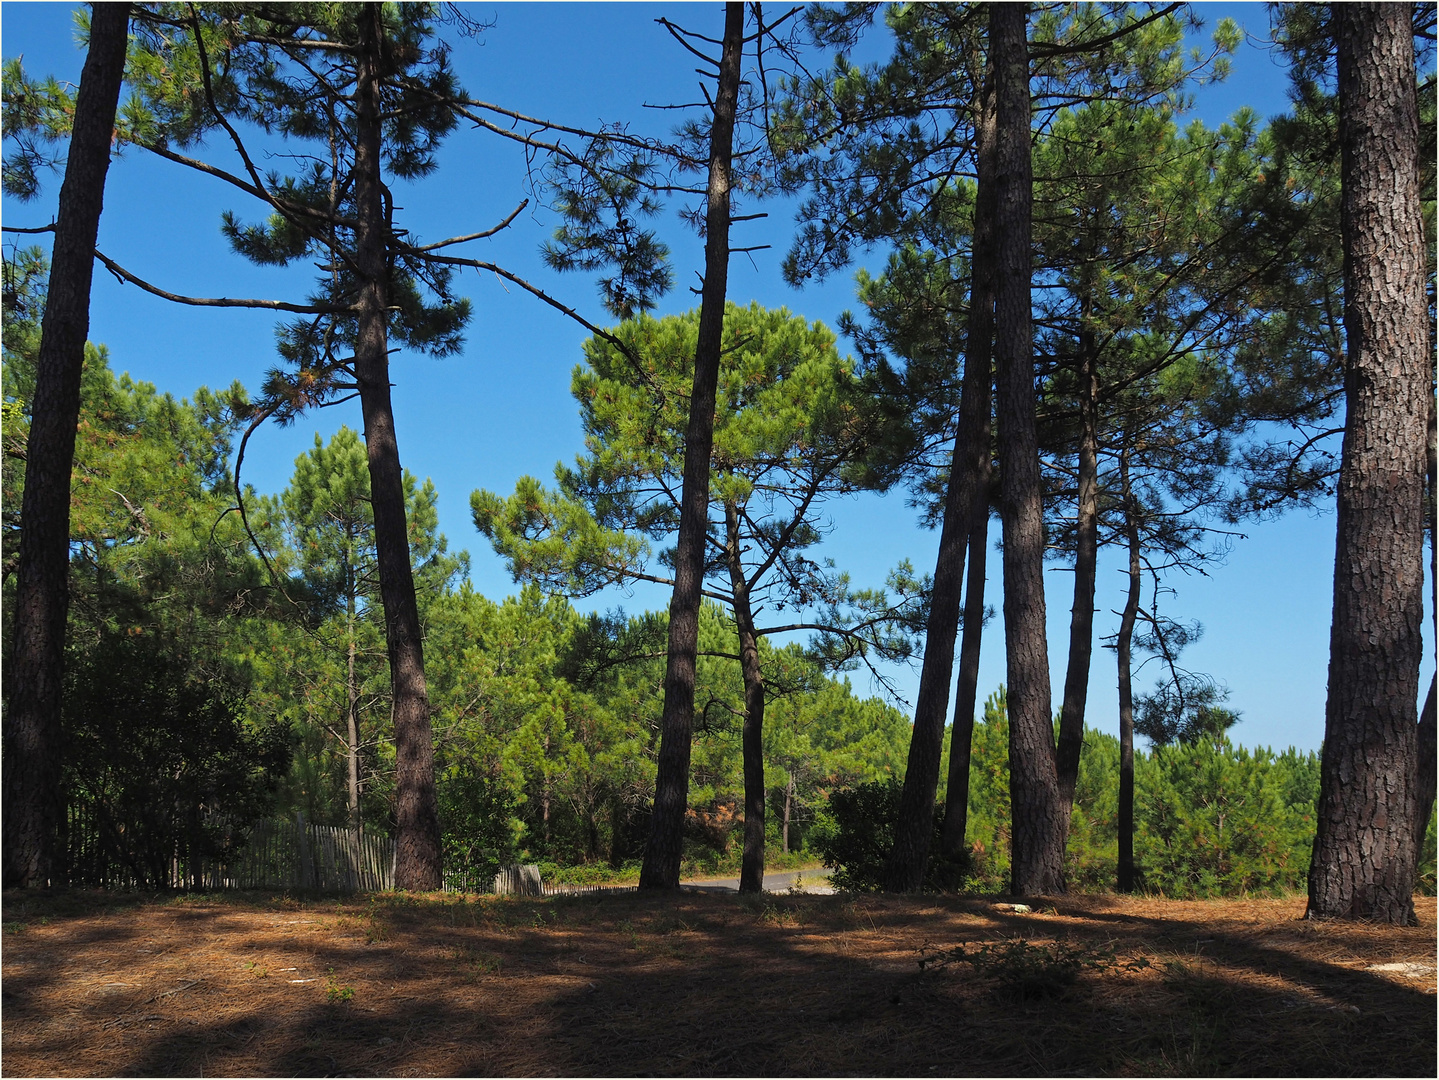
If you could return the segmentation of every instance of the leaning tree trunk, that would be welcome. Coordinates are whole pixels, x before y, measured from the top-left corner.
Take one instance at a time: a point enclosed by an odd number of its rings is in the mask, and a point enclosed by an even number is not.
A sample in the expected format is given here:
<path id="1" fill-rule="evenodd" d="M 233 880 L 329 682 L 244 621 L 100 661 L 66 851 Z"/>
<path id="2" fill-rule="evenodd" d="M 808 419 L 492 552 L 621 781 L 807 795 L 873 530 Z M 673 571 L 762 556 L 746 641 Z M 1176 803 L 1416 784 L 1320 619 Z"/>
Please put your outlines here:
<path id="1" fill-rule="evenodd" d="M 1057 749 L 1057 774 L 1066 823 L 1073 806 L 1082 750 L 1087 693 L 1092 656 L 1098 538 L 1098 428 L 1097 405 L 1098 391 L 1097 348 L 1093 329 L 1085 325 L 1080 332 L 1080 363 L 1078 397 L 1080 424 L 1077 495 L 1075 575 L 1068 658 Z M 1082 305 L 1083 317 L 1088 318 L 1088 300 Z"/>
<path id="2" fill-rule="evenodd" d="M 394 734 L 396 750 L 396 888 L 419 891 L 435 890 L 441 887 L 440 832 L 434 778 L 432 729 L 423 660 L 422 637 L 409 551 L 402 477 L 391 399 L 387 341 L 388 294 L 387 223 L 381 176 L 381 100 L 378 70 L 382 38 L 380 5 L 368 5 L 357 59 L 355 177 L 356 216 L 355 261 L 362 278 L 354 362 L 361 403 L 370 477 L 376 551 L 392 685 Z"/>
<path id="3" fill-rule="evenodd" d="M 1427 404 L 1431 382 L 1417 162 L 1418 127 L 1410 7 L 1396 4 L 1344 4 L 1333 7 L 1338 63 L 1346 342 L 1346 423 L 1339 481 L 1334 607 L 1318 825 L 1309 882 L 1309 914 L 1412 924 L 1417 845 L 1414 841 L 1417 682 L 1422 648 L 1423 495 Z"/>
<path id="4" fill-rule="evenodd" d="M 970 522 L 968 566 L 959 672 L 957 679 L 944 817 L 940 840 L 942 858 L 953 861 L 966 855 L 967 819 L 972 743 L 983 630 L 989 507 L 988 493 L 989 465 L 986 461 Z"/>
<path id="5" fill-rule="evenodd" d="M 990 355 L 993 332 L 994 249 L 993 214 L 994 198 L 994 121 L 992 85 L 983 88 L 976 126 L 980 211 L 977 215 L 971 262 L 971 295 L 959 421 L 950 465 L 915 714 L 893 848 L 885 872 L 885 889 L 897 892 L 918 890 L 923 881 L 931 837 L 956 634 L 958 629 L 965 562 L 975 500 L 989 462 Z"/>
<path id="6" fill-rule="evenodd" d="M 765 689 L 749 592 L 742 562 L 737 508 L 726 504 L 726 555 L 731 582 L 744 693 L 744 716 L 742 730 L 742 755 L 744 786 L 744 838 L 739 889 L 741 893 L 762 892 L 765 861 L 765 814 L 766 792 L 763 752 L 763 727 L 765 707 Z"/>
<path id="7" fill-rule="evenodd" d="M 1128 541 L 1128 593 L 1116 641 L 1120 735 L 1119 787 L 1117 813 L 1118 845 L 1117 889 L 1122 892 L 1132 892 L 1136 886 L 1133 848 L 1134 828 L 1134 738 L 1131 648 L 1141 594 L 1141 546 L 1137 506 L 1134 500 L 1129 478 L 1127 447 L 1121 454 L 1120 465 L 1123 492 L 1126 536 Z"/>
<path id="8" fill-rule="evenodd" d="M 998 246 L 995 347 L 998 442 L 1002 488 L 1003 568 L 1010 739 L 1010 772 L 1012 815 L 1012 892 L 1022 895 L 1063 893 L 1064 816 L 1057 783 L 1045 621 L 1043 505 L 1036 430 L 1031 311 L 1031 218 L 1032 196 L 1031 120 L 1026 32 L 1027 4 L 993 4 L 990 10 L 990 42 L 997 82 L 998 193 L 996 223 Z"/>
<path id="9" fill-rule="evenodd" d="M 44 887 L 55 877 L 55 833 L 60 807 L 58 746 L 68 597 L 71 480 L 96 240 L 127 42 L 128 4 L 95 4 L 88 51 L 77 96 L 67 164 L 60 194 L 27 449 L 15 600 L 14 651 L 4 672 L 7 694 L 3 740 L 3 887 Z"/>
<path id="10" fill-rule="evenodd" d="M 664 698 L 654 806 L 639 884 L 640 889 L 678 889 L 685 811 L 687 806 L 699 624 L 708 524 L 710 465 L 728 271 L 732 142 L 741 73 L 744 14 L 743 3 L 726 3 L 726 18 L 711 134 L 706 223 L 705 266 L 695 363 L 686 436 L 679 525 L 675 553 L 674 589 L 671 600 Z"/>
<path id="11" fill-rule="evenodd" d="M 966 376 L 972 371 L 982 392 L 979 470 L 968 522 L 968 567 L 959 671 L 956 686 L 944 817 L 940 841 L 942 858 L 953 861 L 965 856 L 972 742 L 983 633 L 991 475 L 992 356 L 994 325 L 994 294 L 996 275 L 994 230 L 996 153 L 994 80 L 991 66 L 981 95 L 977 124 L 977 208 L 971 269 L 971 290 L 966 357 Z"/>

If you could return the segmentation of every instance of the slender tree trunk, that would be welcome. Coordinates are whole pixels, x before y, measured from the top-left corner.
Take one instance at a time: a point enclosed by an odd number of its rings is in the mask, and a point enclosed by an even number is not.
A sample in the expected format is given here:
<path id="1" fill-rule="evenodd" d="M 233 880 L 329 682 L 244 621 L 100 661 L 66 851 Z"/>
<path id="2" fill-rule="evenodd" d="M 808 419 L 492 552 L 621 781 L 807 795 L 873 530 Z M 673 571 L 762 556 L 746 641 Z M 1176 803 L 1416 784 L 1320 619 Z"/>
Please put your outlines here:
<path id="1" fill-rule="evenodd" d="M 1347 356 L 1345 434 L 1339 479 L 1335 587 L 1326 725 L 1317 832 L 1309 882 L 1309 915 L 1414 924 L 1416 699 L 1422 640 L 1423 503 L 1425 428 L 1432 378 L 1424 281 L 1424 248 L 1417 175 L 1418 126 L 1410 6 L 1393 4 L 1341 4 L 1332 9 L 1337 44 Z"/>
<path id="2" fill-rule="evenodd" d="M 959 421 L 950 465 L 913 728 L 893 848 L 885 873 L 885 888 L 895 892 L 914 891 L 922 886 L 933 827 L 933 819 L 965 565 L 974 502 L 989 463 L 990 355 L 994 324 L 993 306 L 994 280 L 993 180 L 995 157 L 993 86 L 991 79 L 982 91 L 976 126 L 980 206 L 973 241 L 970 309 Z"/>
<path id="3" fill-rule="evenodd" d="M 417 891 L 436 890 L 441 886 L 440 835 L 434 779 L 432 733 L 424 667 L 421 631 L 410 558 L 401 470 L 390 391 L 387 337 L 388 279 L 388 228 L 381 175 L 381 100 L 378 76 L 383 39 L 380 4 L 369 4 L 357 59 L 355 177 L 356 210 L 355 261 L 362 275 L 355 358 L 370 476 L 376 551 L 392 685 L 396 764 L 396 888 Z"/>
<path id="4" fill-rule="evenodd" d="M 765 861 L 765 810 L 766 792 L 763 753 L 763 727 L 765 704 L 765 690 L 758 652 L 758 644 L 741 555 L 738 512 L 733 505 L 726 504 L 726 553 L 733 595 L 745 705 L 742 735 L 742 754 L 744 781 L 745 828 L 739 892 L 762 892 Z"/>
<path id="5" fill-rule="evenodd" d="M 1120 735 L 1120 767 L 1117 822 L 1118 826 L 1118 852 L 1117 887 L 1120 892 L 1132 892 L 1136 886 L 1133 847 L 1134 823 L 1134 737 L 1131 654 L 1132 642 L 1141 596 L 1141 554 L 1138 515 L 1129 480 L 1127 448 L 1121 455 L 1120 463 L 1123 492 L 1126 534 L 1128 542 L 1128 594 L 1116 641 Z"/>
<path id="6" fill-rule="evenodd" d="M 941 854 L 948 860 L 960 859 L 966 853 L 967 817 L 971 756 L 983 628 L 988 536 L 990 462 L 986 460 L 971 515 L 969 538 L 969 560 L 959 672 L 957 684 L 946 795 L 946 808 L 941 837 Z M 990 425 L 986 420 L 985 436 L 988 443 Z"/>
<path id="7" fill-rule="evenodd" d="M 96 4 L 92 17 L 90 42 L 78 92 L 65 174 L 60 193 L 27 450 L 15 597 L 14 651 L 4 671 L 7 699 L 3 727 L 3 887 L 46 887 L 57 873 L 55 839 L 60 808 L 58 747 L 68 595 L 70 489 L 96 240 L 127 42 L 129 4 Z"/>
<path id="8" fill-rule="evenodd" d="M 993 4 L 990 9 L 990 42 L 997 82 L 998 194 L 996 220 L 999 271 L 996 291 L 995 344 L 998 445 L 1002 484 L 1003 566 L 1010 742 L 1010 771 L 1012 814 L 1012 891 L 1020 896 L 1063 893 L 1064 816 L 1057 783 L 1045 621 L 1043 507 L 1036 426 L 1031 313 L 1031 217 L 1032 197 L 1031 120 L 1026 33 L 1027 4 Z"/>
<path id="9" fill-rule="evenodd" d="M 680 520 L 675 552 L 675 583 L 670 608 L 669 634 L 655 801 L 639 884 L 640 889 L 678 889 L 684 814 L 687 806 L 699 620 L 708 526 L 709 473 L 727 284 L 732 144 L 741 72 L 744 16 L 743 3 L 726 3 L 726 18 L 710 145 L 704 276 L 695 364 L 686 437 Z"/>
<path id="10" fill-rule="evenodd" d="M 789 838 L 789 832 L 794 790 L 794 776 L 791 770 L 786 784 L 785 791 L 782 827 L 782 839 L 783 851 L 786 855 L 790 853 Z"/>
<path id="11" fill-rule="evenodd" d="M 1098 391 L 1097 348 L 1093 329 L 1084 325 L 1079 336 L 1080 349 L 1078 473 L 1075 576 L 1068 659 L 1057 749 L 1058 782 L 1067 826 L 1074 799 L 1082 748 L 1087 692 L 1092 656 L 1098 534 L 1098 430 L 1097 401 Z"/>
<path id="12" fill-rule="evenodd" d="M 1436 791 L 1436 774 L 1439 770 L 1439 748 L 1436 743 L 1436 693 L 1439 689 L 1439 671 L 1431 681 L 1420 716 L 1417 732 L 1415 818 L 1413 839 L 1416 870 L 1421 856 L 1433 809 Z M 1435 544 L 1435 514 L 1439 501 L 1439 490 L 1435 490 L 1439 472 L 1436 468 L 1436 451 L 1439 447 L 1439 433 L 1436 429 L 1436 401 L 1431 395 L 1426 447 L 1426 495 L 1424 517 L 1429 538 L 1431 595 L 1430 600 L 1432 641 L 1439 641 L 1439 559 Z"/>
<path id="13" fill-rule="evenodd" d="M 348 634 L 346 691 L 347 737 L 348 804 L 350 828 L 358 832 L 363 828 L 360 801 L 360 739 L 358 702 L 359 694 L 356 676 L 356 661 L 357 647 L 355 625 L 354 594 L 348 598 Z"/>

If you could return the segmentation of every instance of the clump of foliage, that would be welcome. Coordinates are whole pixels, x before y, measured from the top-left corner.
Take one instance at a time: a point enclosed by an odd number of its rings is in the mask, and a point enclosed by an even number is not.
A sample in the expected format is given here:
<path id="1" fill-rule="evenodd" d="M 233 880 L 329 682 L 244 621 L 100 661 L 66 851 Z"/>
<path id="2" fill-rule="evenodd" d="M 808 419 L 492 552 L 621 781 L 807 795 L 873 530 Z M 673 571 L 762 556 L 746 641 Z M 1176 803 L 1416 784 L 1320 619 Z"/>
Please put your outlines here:
<path id="1" fill-rule="evenodd" d="M 942 950 L 923 948 L 918 963 L 922 969 L 940 968 L 957 963 L 968 963 L 978 976 L 992 980 L 997 994 L 1018 999 L 1056 997 L 1071 987 L 1085 971 L 1097 972 L 1116 967 L 1128 970 L 1141 970 L 1150 966 L 1145 958 L 1120 960 L 1113 951 L 1101 951 L 1061 942 L 1044 945 L 1033 944 L 1022 937 L 965 948 L 964 944 Z"/>
<path id="2" fill-rule="evenodd" d="M 1136 752 L 1136 855 L 1142 888 L 1169 896 L 1192 897 L 1293 891 L 1304 887 L 1315 826 L 1320 755 L 1291 748 L 1281 753 L 1235 746 L 1222 732 L 1193 741 Z M 967 865 L 957 866 L 932 858 L 926 887 L 995 893 L 1007 888 L 1010 820 L 1007 711 L 1003 690 L 990 696 L 972 737 Z M 1118 739 L 1086 728 L 1066 853 L 1066 879 L 1072 890 L 1113 889 L 1117 863 Z M 879 890 L 898 803 L 899 785 L 891 781 L 832 791 L 816 844 L 837 888 L 858 892 Z M 1421 866 L 1421 884 L 1433 880 L 1432 842 Z"/>
<path id="3" fill-rule="evenodd" d="M 1315 826 L 1319 757 L 1291 750 L 1277 756 L 1267 749 L 1246 750 L 1222 736 L 1187 744 L 1158 747 L 1136 762 L 1136 854 L 1145 888 L 1174 896 L 1210 896 L 1283 891 L 1301 888 L 1306 880 Z"/>
<path id="4" fill-rule="evenodd" d="M 515 803 L 505 787 L 474 769 L 461 766 L 450 771 L 438 788 L 442 841 L 442 855 L 446 886 L 466 892 L 489 892 L 500 867 L 517 861 L 516 823 L 513 818 Z"/>
<path id="5" fill-rule="evenodd" d="M 885 865 L 892 847 L 903 787 L 899 779 L 887 778 L 832 791 L 812 837 L 813 846 L 831 872 L 830 881 L 835 888 L 849 892 L 879 892 L 883 887 Z M 964 884 L 967 867 L 954 865 L 933 857 L 927 867 L 923 888 L 927 891 L 951 890 Z M 942 804 L 936 806 L 932 850 L 937 850 L 944 810 Z"/>
<path id="6" fill-rule="evenodd" d="M 184 865 L 222 861 L 244 842 L 237 828 L 268 813 L 276 778 L 284 773 L 290 757 L 289 730 L 282 725 L 251 726 L 244 723 L 244 687 L 232 670 L 195 670 L 178 642 L 144 630 L 106 635 L 69 656 L 63 712 L 65 789 L 68 794 L 67 822 L 76 834 L 68 849 L 69 872 L 79 881 L 128 881 L 141 888 L 169 885 L 173 859 Z"/>

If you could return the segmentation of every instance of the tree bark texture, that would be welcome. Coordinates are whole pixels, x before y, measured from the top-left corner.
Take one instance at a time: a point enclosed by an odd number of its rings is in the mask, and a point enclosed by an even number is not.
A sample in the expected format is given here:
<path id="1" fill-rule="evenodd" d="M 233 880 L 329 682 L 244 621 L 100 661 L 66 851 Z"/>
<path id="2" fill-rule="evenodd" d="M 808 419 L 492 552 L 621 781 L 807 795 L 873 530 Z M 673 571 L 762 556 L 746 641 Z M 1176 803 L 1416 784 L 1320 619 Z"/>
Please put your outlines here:
<path id="1" fill-rule="evenodd" d="M 726 505 L 726 551 L 732 589 L 744 694 L 744 716 L 742 730 L 742 756 L 744 787 L 744 838 L 739 889 L 741 893 L 762 892 L 765 861 L 765 815 L 766 792 L 763 750 L 763 727 L 765 707 L 765 687 L 759 659 L 758 643 L 741 554 L 738 511 L 734 506 Z"/>
<path id="2" fill-rule="evenodd" d="M 71 480 L 96 241 L 127 43 L 129 4 L 95 4 L 88 52 L 81 76 L 65 173 L 60 193 L 27 450 L 15 597 L 14 650 L 5 670 L 7 696 L 3 740 L 3 887 L 45 887 L 56 873 L 55 833 L 60 809 L 58 746 L 68 597 Z"/>
<path id="3" fill-rule="evenodd" d="M 675 583 L 671 601 L 655 800 L 639 884 L 640 889 L 678 889 L 684 817 L 687 806 L 700 609 L 708 527 L 709 477 L 729 259 L 731 160 L 741 69 L 744 17 L 743 3 L 728 2 L 711 133 L 706 222 L 705 266 L 695 363 L 686 436 L 680 519 L 675 554 Z"/>
<path id="4" fill-rule="evenodd" d="M 1117 888 L 1121 892 L 1132 892 L 1136 886 L 1133 846 L 1134 832 L 1134 732 L 1132 686 L 1132 643 L 1141 597 L 1141 553 L 1138 511 L 1130 486 L 1127 454 L 1123 454 L 1120 462 L 1123 491 L 1126 535 L 1128 542 L 1128 593 L 1116 641 L 1120 735 L 1120 770 L 1117 814 L 1118 846 Z"/>
<path id="5" fill-rule="evenodd" d="M 959 419 L 949 472 L 911 740 L 893 847 L 885 873 L 888 892 L 918 891 L 923 881 L 931 837 L 956 636 L 958 630 L 966 554 L 976 496 L 987 497 L 981 479 L 989 467 L 990 356 L 994 325 L 994 109 L 992 84 L 981 91 L 976 127 L 978 199 L 971 263 L 971 293 Z"/>
<path id="6" fill-rule="evenodd" d="M 355 261 L 362 278 L 355 357 L 370 478 L 376 552 L 391 677 L 396 764 L 396 888 L 419 892 L 441 888 L 440 832 L 434 778 L 432 730 L 423 658 L 421 630 L 410 558 L 401 469 L 390 390 L 387 337 L 388 231 L 381 172 L 381 101 L 379 75 L 383 37 L 379 4 L 370 4 L 363 22 L 364 30 L 357 58 L 355 177 L 356 212 Z"/>
<path id="7" fill-rule="evenodd" d="M 1043 572 L 1044 536 L 1041 480 L 1036 430 L 1031 311 L 1031 219 L 1032 197 L 1031 120 L 1026 32 L 1027 4 L 993 4 L 990 10 L 990 41 L 997 83 L 998 192 L 996 218 L 998 270 L 995 343 L 998 450 L 1001 465 L 1004 603 L 1009 714 L 1012 823 L 1012 891 L 1019 896 L 1063 893 L 1064 818 L 1058 790 L 1050 699 Z"/>
<path id="8" fill-rule="evenodd" d="M 1057 749 L 1057 769 L 1060 794 L 1067 826 L 1073 804 L 1082 749 L 1088 685 L 1092 657 L 1098 539 L 1098 389 L 1097 348 L 1093 329 L 1084 326 L 1079 335 L 1080 361 L 1078 396 L 1080 427 L 1077 461 L 1077 494 L 1075 575 L 1068 658 Z"/>
<path id="9" fill-rule="evenodd" d="M 1346 423 L 1339 481 L 1335 583 L 1326 725 L 1317 832 L 1309 882 L 1309 917 L 1343 917 L 1413 925 L 1416 710 L 1422 639 L 1423 495 L 1427 407 L 1432 385 L 1417 165 L 1418 126 L 1410 6 L 1394 4 L 1341 4 L 1333 7 L 1338 66 L 1346 341 Z"/>

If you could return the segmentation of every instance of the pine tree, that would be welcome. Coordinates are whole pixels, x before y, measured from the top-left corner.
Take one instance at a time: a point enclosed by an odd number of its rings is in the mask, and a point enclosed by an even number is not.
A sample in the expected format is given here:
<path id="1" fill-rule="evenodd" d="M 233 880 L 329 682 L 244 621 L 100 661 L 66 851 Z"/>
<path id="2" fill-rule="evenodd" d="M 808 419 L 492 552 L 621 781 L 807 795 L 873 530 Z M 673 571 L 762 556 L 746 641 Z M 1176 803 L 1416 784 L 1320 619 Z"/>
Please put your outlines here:
<path id="1" fill-rule="evenodd" d="M 989 353 L 984 338 L 986 255 L 980 233 L 993 214 L 974 213 L 972 231 L 961 233 L 954 218 L 972 212 L 970 199 L 987 199 L 984 180 L 988 109 L 982 75 L 992 62 L 993 41 L 986 41 L 983 6 L 909 5 L 886 13 L 896 39 L 895 59 L 884 67 L 860 69 L 839 58 L 832 74 L 797 87 L 782 129 L 796 148 L 788 179 L 811 190 L 800 235 L 785 268 L 795 283 L 831 272 L 846 263 L 853 247 L 883 241 L 897 243 L 906 271 L 932 267 L 937 285 L 898 297 L 892 306 L 906 322 L 955 323 L 955 333 L 919 333 L 916 343 L 933 354 L 897 350 L 906 362 L 904 392 L 943 401 L 959 353 L 966 357 L 965 387 L 986 385 Z M 932 424 L 920 433 L 916 462 L 934 463 L 937 476 L 917 485 L 935 500 L 930 516 L 942 525 L 935 594 L 916 709 L 915 735 L 895 858 L 894 885 L 900 889 L 921 879 L 940 757 L 966 544 L 978 551 L 988 519 L 977 495 L 985 485 L 978 475 L 986 463 L 976 410 L 960 403 L 965 422 Z M 1137 111 L 1174 93 L 1194 71 L 1179 52 L 1181 32 L 1170 6 L 1109 12 L 1087 7 L 1036 11 L 1026 47 L 1026 70 L 1041 128 L 1075 99 L 1127 101 Z M 842 47 L 850 44 L 870 15 L 857 7 L 814 17 L 823 38 Z M 983 588 L 974 588 L 967 603 L 965 654 L 977 656 Z M 971 713 L 974 663 L 963 663 L 958 708 Z M 956 440 L 952 462 L 967 461 L 967 468 L 947 468 L 932 452 L 939 438 Z M 960 814 L 947 814 L 946 850 L 958 850 Z M 967 290 L 973 341 L 959 330 Z M 963 763 L 959 741 L 951 748 L 951 768 Z M 957 177 L 981 176 L 976 193 Z M 884 330 L 892 345 L 905 334 Z M 971 717 L 954 726 L 959 740 Z"/>
<path id="2" fill-rule="evenodd" d="M 129 11 L 127 3 L 97 6 L 90 24 L 90 43 L 75 104 L 68 157 L 55 220 L 51 278 L 45 304 L 28 443 L 15 602 L 14 649 L 7 662 L 3 747 L 3 882 L 5 887 L 44 887 L 51 882 L 55 865 L 55 833 L 59 801 L 58 745 L 68 593 L 70 479 L 88 325 L 94 249 L 111 151 L 111 137 L 125 60 Z M 14 119 L 6 108 L 7 135 Z M 7 168 L 6 190 L 15 191 Z M 34 194 L 32 171 L 28 193 Z"/>
<path id="3" fill-rule="evenodd" d="M 746 833 L 741 889 L 758 892 L 762 882 L 765 837 L 764 720 L 768 691 L 760 659 L 762 639 L 772 634 L 809 630 L 821 634 L 818 650 L 832 665 L 907 652 L 903 625 L 917 605 L 916 588 L 892 605 L 886 595 L 851 590 L 845 577 L 804 554 L 822 535 L 821 509 L 828 500 L 866 487 L 873 423 L 828 330 L 785 313 L 731 305 L 725 315 L 706 512 L 706 594 L 731 609 L 735 622 L 734 652 L 742 671 Z M 624 351 L 602 338 L 587 343 L 588 369 L 577 369 L 573 386 L 589 437 L 589 453 L 572 469 L 557 469 L 558 494 L 525 477 L 508 500 L 482 491 L 471 496 L 477 526 L 509 562 L 516 577 L 579 596 L 633 580 L 674 581 L 649 569 L 650 542 L 678 532 L 683 520 L 676 474 L 687 475 L 689 422 L 678 389 L 689 379 L 703 318 L 703 311 L 678 318 L 634 320 L 615 329 Z M 797 618 L 768 625 L 756 618 L 762 610 L 798 609 Z M 669 405 L 658 413 L 646 404 L 657 386 Z M 638 377 L 627 357 L 640 357 L 645 377 Z"/>
<path id="4" fill-rule="evenodd" d="M 1418 844 L 1413 838 L 1417 679 L 1422 642 L 1422 559 L 1426 421 L 1432 374 L 1425 292 L 1425 248 L 1418 188 L 1418 127 L 1411 12 L 1400 5 L 1359 4 L 1336 6 L 1332 18 L 1337 57 L 1343 200 L 1345 330 L 1347 351 L 1345 440 L 1338 489 L 1338 531 L 1328 704 L 1318 827 L 1309 887 L 1309 917 L 1340 916 L 1412 925 L 1415 921 L 1412 899 Z"/>

